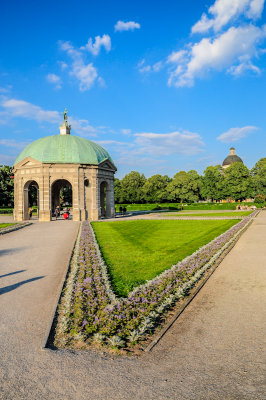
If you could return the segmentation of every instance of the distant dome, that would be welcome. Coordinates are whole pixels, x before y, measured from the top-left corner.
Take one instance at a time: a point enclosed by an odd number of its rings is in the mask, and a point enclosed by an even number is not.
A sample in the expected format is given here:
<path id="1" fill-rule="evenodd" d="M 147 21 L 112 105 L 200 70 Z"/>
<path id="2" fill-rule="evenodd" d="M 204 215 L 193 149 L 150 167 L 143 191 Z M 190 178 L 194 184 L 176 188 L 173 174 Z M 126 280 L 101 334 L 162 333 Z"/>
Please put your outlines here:
<path id="1" fill-rule="evenodd" d="M 14 165 L 15 165 L 27 157 L 30 157 L 42 163 L 88 164 L 93 165 L 98 165 L 104 161 L 109 160 L 114 166 L 114 162 L 106 150 L 99 145 L 87 139 L 68 134 L 60 134 L 41 138 L 33 142 L 27 146 L 25 148 L 16 159 Z"/>
<path id="2" fill-rule="evenodd" d="M 231 146 L 229 155 L 225 158 L 222 164 L 222 165 L 224 168 L 228 167 L 233 164 L 237 162 L 239 162 L 243 163 L 243 161 L 240 157 L 236 155 L 235 148 Z"/>

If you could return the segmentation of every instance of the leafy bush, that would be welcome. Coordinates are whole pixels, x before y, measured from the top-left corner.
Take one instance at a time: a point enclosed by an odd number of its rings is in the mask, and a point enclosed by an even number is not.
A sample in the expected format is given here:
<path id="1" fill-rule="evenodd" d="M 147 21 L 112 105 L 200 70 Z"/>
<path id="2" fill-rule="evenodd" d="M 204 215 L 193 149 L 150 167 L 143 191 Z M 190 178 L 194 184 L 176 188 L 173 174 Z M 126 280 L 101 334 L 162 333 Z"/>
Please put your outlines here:
<path id="1" fill-rule="evenodd" d="M 255 203 L 256 203 L 260 204 L 265 202 L 266 198 L 263 194 L 259 194 L 255 196 Z"/>

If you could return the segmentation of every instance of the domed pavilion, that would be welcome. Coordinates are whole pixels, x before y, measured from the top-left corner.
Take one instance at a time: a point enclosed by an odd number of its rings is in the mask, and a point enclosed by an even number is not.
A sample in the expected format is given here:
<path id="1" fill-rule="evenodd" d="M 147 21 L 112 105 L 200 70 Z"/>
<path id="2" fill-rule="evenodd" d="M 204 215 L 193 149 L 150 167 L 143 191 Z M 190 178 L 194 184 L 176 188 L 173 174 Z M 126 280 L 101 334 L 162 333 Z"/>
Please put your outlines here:
<path id="1" fill-rule="evenodd" d="M 62 188 L 72 189 L 73 221 L 92 220 L 97 220 L 104 217 L 111 217 L 115 216 L 114 197 L 114 175 L 117 170 L 112 159 L 106 150 L 99 145 L 87 139 L 70 134 L 71 128 L 67 120 L 67 111 L 65 109 L 63 122 L 60 126 L 60 134 L 39 139 L 28 145 L 19 155 L 15 161 L 14 166 L 14 220 L 19 221 L 29 220 L 29 188 L 34 185 L 37 190 L 37 201 L 39 221 L 51 221 L 55 208 L 60 205 L 60 192 Z"/>
<path id="2" fill-rule="evenodd" d="M 239 162 L 243 163 L 243 160 L 238 156 L 237 155 L 234 147 L 232 147 L 231 146 L 229 155 L 224 159 L 222 166 L 225 169 L 232 165 L 233 164 L 237 162 Z"/>

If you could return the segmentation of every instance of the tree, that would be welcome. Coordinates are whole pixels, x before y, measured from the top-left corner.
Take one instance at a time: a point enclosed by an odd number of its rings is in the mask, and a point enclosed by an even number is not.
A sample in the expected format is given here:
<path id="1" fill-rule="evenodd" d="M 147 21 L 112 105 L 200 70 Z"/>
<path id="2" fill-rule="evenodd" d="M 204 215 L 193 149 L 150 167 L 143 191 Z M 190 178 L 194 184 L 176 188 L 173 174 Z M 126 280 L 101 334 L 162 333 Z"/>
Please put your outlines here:
<path id="1" fill-rule="evenodd" d="M 123 200 L 121 198 L 121 183 L 119 179 L 117 178 L 115 178 L 114 181 L 114 195 L 115 203 L 118 204 L 123 202 Z"/>
<path id="2" fill-rule="evenodd" d="M 143 187 L 144 200 L 147 202 L 154 203 L 159 202 L 163 202 L 168 200 L 169 193 L 167 191 L 167 186 L 171 181 L 171 179 L 166 175 L 163 176 L 159 174 L 156 174 L 147 179 Z"/>
<path id="3" fill-rule="evenodd" d="M 140 203 L 144 201 L 143 187 L 146 181 L 144 174 L 141 175 L 138 171 L 132 171 L 128 174 L 120 181 L 121 189 L 121 194 L 120 201 L 123 203 Z"/>
<path id="4" fill-rule="evenodd" d="M 0 165 L 0 206 L 8 206 L 9 204 L 14 205 L 14 182 L 13 178 L 10 177 L 13 176 L 12 167 L 6 165 L 2 165 L 1 167 Z"/>
<path id="5" fill-rule="evenodd" d="M 201 178 L 196 171 L 192 170 L 188 172 L 181 171 L 174 175 L 174 179 L 168 184 L 167 189 L 168 190 L 170 199 L 174 201 L 181 202 L 194 202 L 198 201 L 200 196 Z"/>
<path id="6" fill-rule="evenodd" d="M 254 188 L 255 195 L 261 194 L 266 196 L 266 158 L 262 158 L 256 163 L 254 167 L 251 171 L 251 174 L 253 178 Z"/>
<path id="7" fill-rule="evenodd" d="M 220 172 L 222 172 L 222 167 L 219 165 L 216 166 L 210 166 L 205 169 L 203 178 L 202 179 L 201 196 L 204 198 L 217 201 L 222 199 L 224 198 L 224 194 L 223 190 L 224 186 L 223 182 L 224 180 L 224 175 Z"/>
<path id="8" fill-rule="evenodd" d="M 236 162 L 224 171 L 224 191 L 225 197 L 229 197 L 234 199 L 236 201 L 240 200 L 241 201 L 252 196 L 254 191 L 252 178 L 249 170 L 244 164 L 240 162 Z"/>

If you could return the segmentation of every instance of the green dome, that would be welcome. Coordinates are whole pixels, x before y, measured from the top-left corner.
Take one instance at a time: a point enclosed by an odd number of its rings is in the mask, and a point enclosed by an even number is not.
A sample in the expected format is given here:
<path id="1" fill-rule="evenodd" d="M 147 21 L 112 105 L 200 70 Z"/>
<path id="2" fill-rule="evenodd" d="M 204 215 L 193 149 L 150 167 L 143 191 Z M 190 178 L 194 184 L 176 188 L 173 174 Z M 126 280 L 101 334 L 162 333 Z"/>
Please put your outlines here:
<path id="1" fill-rule="evenodd" d="M 66 134 L 68 135 L 56 135 L 44 137 L 37 140 L 26 146 L 16 159 L 14 165 L 15 165 L 27 157 L 30 157 L 43 163 L 59 163 L 86 164 L 99 165 L 102 161 L 108 160 L 114 165 L 113 161 L 108 152 L 99 145 L 87 139 L 72 135 Z"/>

